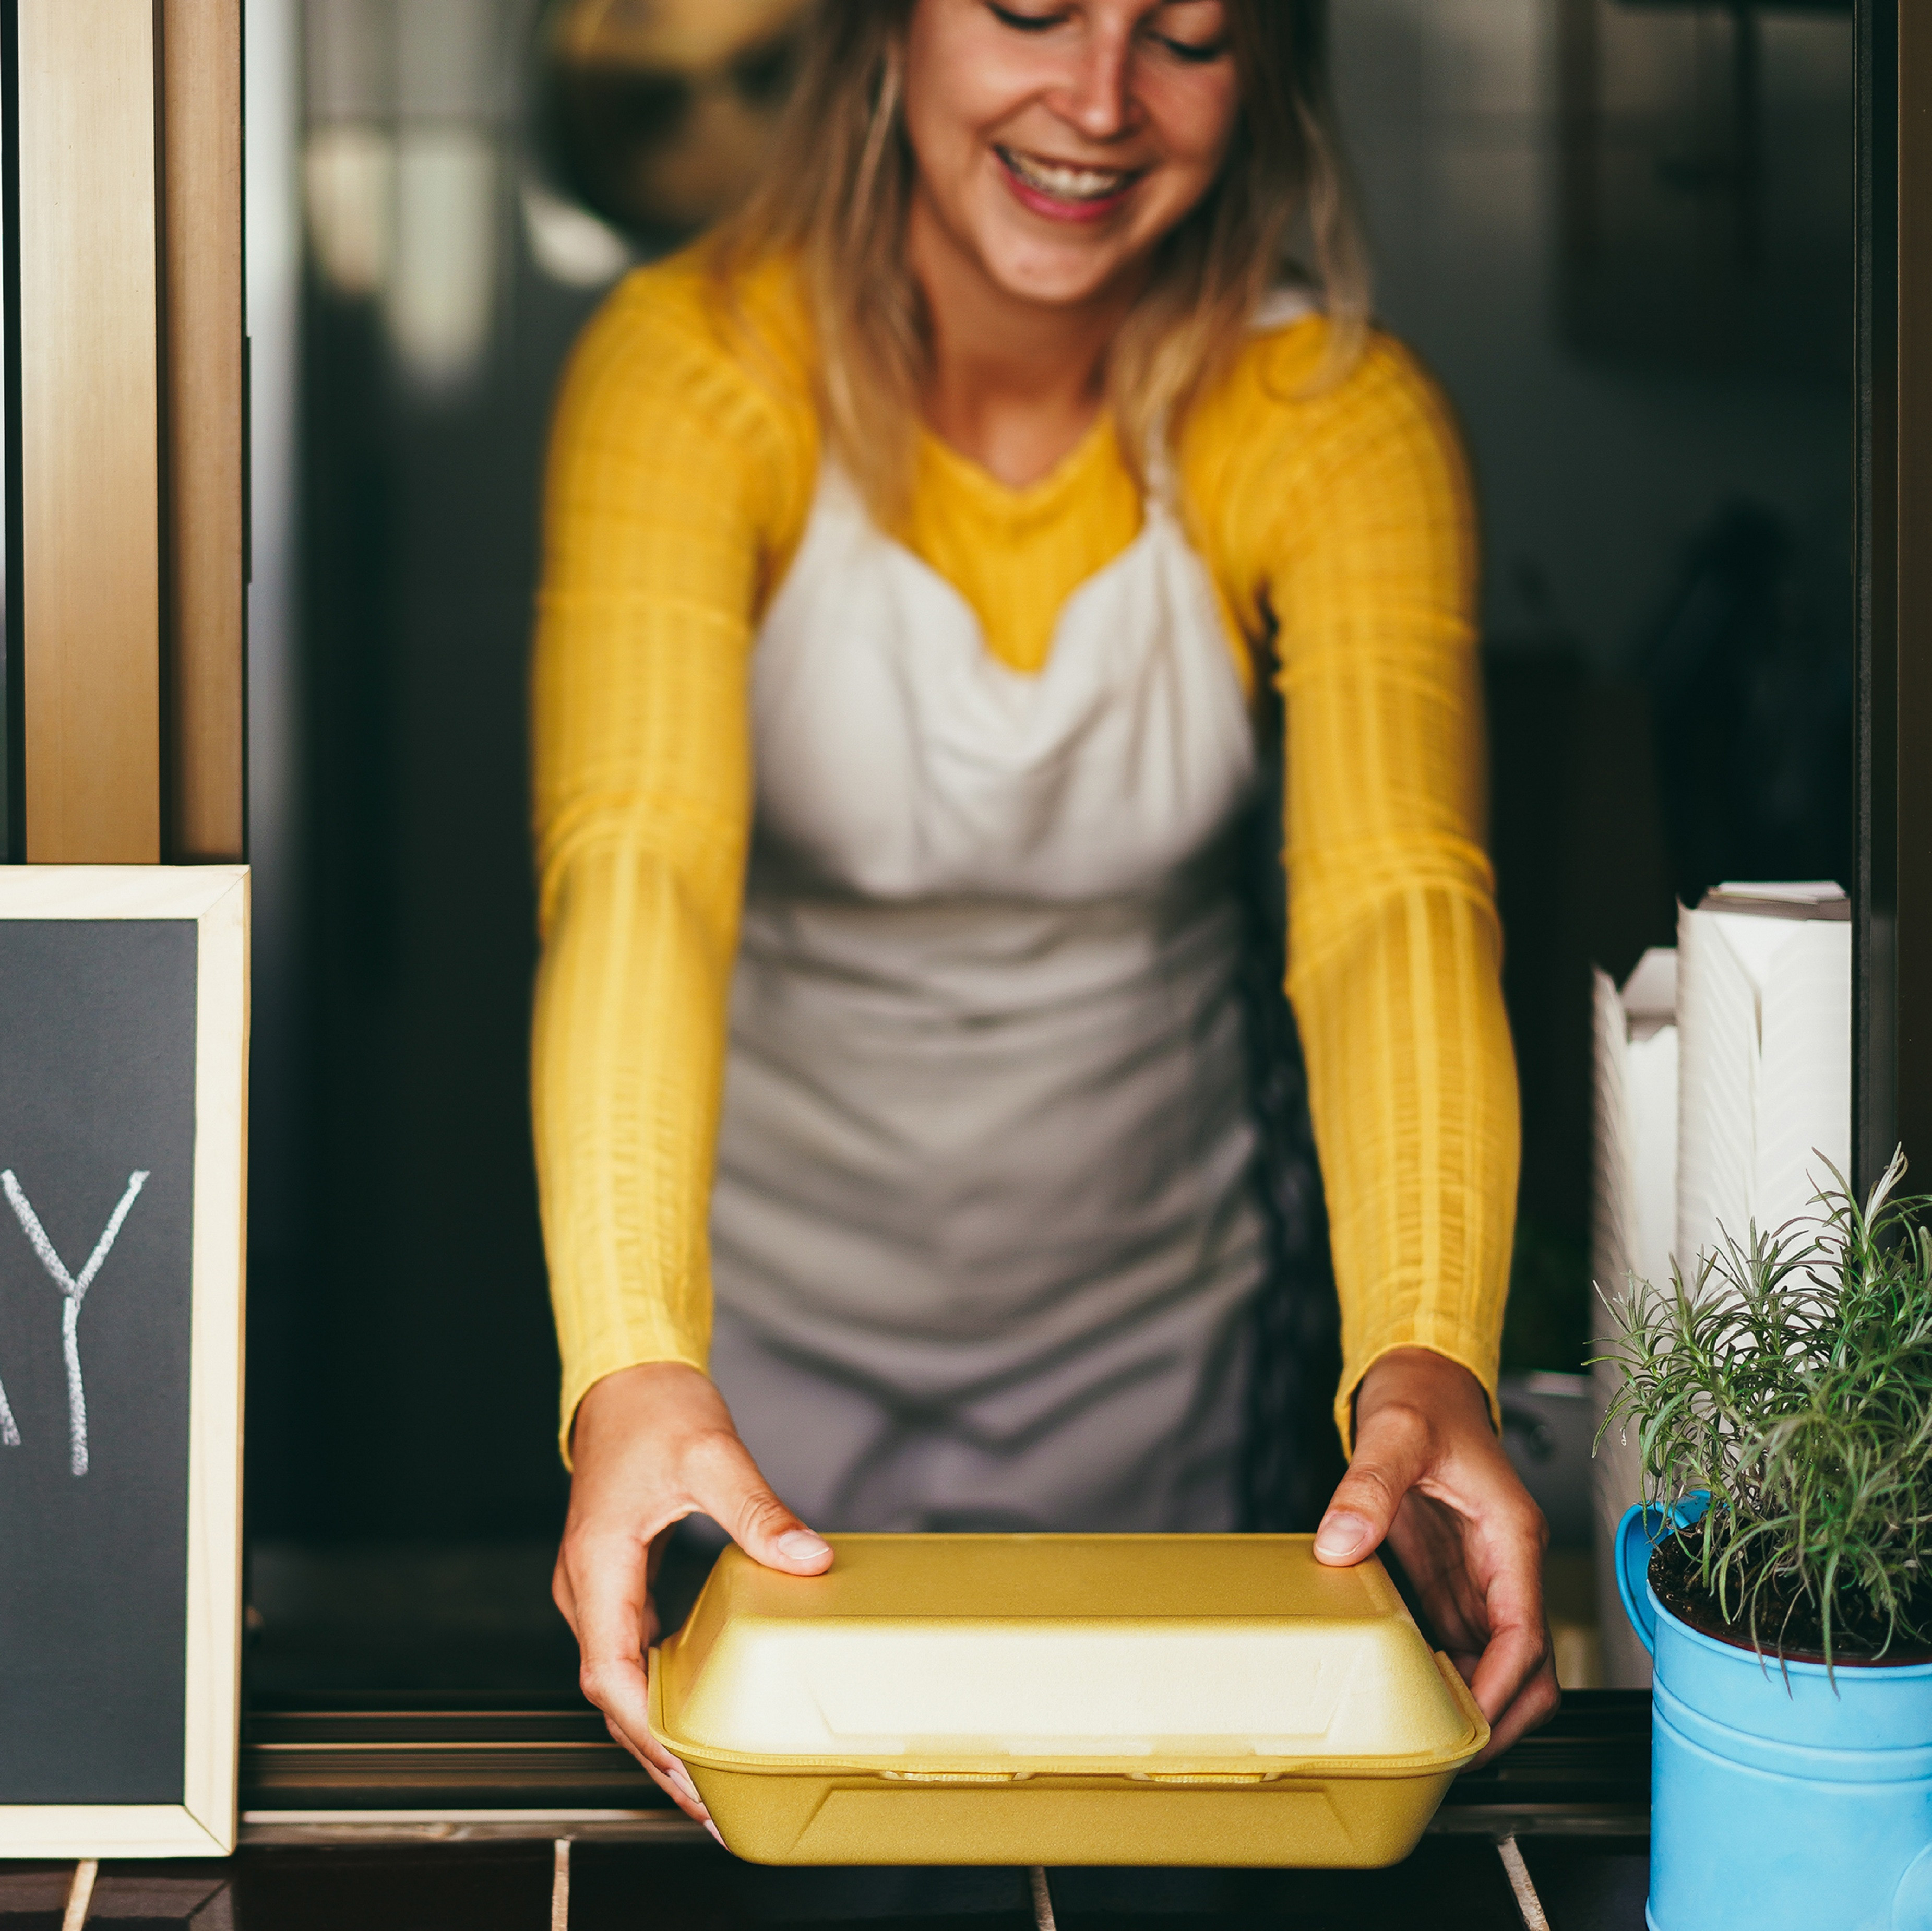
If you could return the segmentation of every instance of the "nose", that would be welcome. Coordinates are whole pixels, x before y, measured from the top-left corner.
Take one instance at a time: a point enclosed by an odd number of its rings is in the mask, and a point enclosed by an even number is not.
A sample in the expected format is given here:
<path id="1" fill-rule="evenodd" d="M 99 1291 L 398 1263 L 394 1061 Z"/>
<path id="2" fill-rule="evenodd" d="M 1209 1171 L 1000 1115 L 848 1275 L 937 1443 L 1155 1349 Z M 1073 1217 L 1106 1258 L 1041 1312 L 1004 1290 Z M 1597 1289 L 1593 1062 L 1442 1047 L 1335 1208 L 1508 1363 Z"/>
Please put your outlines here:
<path id="1" fill-rule="evenodd" d="M 1132 45 L 1130 34 L 1106 27 L 1087 34 L 1053 105 L 1054 111 L 1086 137 L 1096 142 L 1117 139 L 1131 130 L 1136 114 L 1132 87 Z"/>

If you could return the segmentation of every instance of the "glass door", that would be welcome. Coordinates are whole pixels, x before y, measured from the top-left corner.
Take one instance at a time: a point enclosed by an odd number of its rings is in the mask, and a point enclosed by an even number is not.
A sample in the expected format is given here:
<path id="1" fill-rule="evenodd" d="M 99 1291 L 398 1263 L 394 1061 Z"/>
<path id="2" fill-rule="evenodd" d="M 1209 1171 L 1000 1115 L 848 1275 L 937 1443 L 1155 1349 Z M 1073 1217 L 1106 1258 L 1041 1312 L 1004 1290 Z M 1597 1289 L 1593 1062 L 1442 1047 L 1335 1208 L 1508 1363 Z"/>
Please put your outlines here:
<path id="1" fill-rule="evenodd" d="M 523 692 L 545 418 L 571 340 L 619 276 L 691 235 L 748 179 L 795 55 L 796 5 L 636 8 L 608 0 L 255 0 L 250 8 L 256 395 L 254 857 L 273 918 L 260 955 L 250 1446 L 254 1693 L 264 1723 L 359 1710 L 408 1730 L 408 1711 L 582 1713 L 547 1576 L 566 1491 L 554 1450 L 555 1372 L 527 1145 L 524 1063 L 533 923 L 526 829 Z M 1928 706 L 1895 642 L 1922 590 L 1895 535 L 1922 482 L 1900 427 L 1922 398 L 1906 343 L 1928 321 L 1895 274 L 1913 157 L 1896 149 L 1898 77 L 1923 55 L 1889 6 L 1522 0 L 1354 0 L 1326 11 L 1326 59 L 1377 267 L 1379 313 L 1439 376 L 1467 431 L 1483 502 L 1493 841 L 1508 938 L 1507 995 L 1523 1080 L 1526 1159 L 1507 1350 L 1513 1441 L 1574 1561 L 1551 1572 L 1573 1686 L 1604 1680 L 1576 1483 L 1590 1294 L 1590 967 L 1622 978 L 1706 886 L 1730 878 L 1836 877 L 1858 901 L 1860 1161 L 1912 1126 L 1900 1075 L 1919 1036 L 1897 1018 L 1928 894 L 1900 823 L 1929 823 L 1892 749 Z M 261 568 L 265 530 L 289 533 L 273 576 Z"/>

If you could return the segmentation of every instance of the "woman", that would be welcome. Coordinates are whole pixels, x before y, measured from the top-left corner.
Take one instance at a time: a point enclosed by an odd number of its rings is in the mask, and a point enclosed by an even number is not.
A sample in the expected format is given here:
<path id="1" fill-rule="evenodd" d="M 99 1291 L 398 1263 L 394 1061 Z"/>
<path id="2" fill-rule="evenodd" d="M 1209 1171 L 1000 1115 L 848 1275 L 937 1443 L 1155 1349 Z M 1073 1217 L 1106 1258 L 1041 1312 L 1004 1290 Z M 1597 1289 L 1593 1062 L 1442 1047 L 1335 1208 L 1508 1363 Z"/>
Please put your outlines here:
<path id="1" fill-rule="evenodd" d="M 691 1815 L 703 1807 L 645 1717 L 650 1574 L 674 1522 L 708 1514 L 758 1561 L 802 1575 L 830 1564 L 821 1528 L 1230 1528 L 1250 1320 L 1264 1264 L 1234 981 L 1240 940 L 1228 844 L 1256 784 L 1260 691 L 1276 684 L 1285 715 L 1290 967 L 1330 1211 L 1346 1365 L 1336 1413 L 1353 1459 L 1318 1533 L 1324 1561 L 1396 1551 L 1504 1745 L 1555 1705 L 1538 1575 L 1543 1525 L 1497 1444 L 1492 1399 L 1514 1205 L 1518 1126 L 1490 871 L 1478 839 L 1480 740 L 1470 622 L 1473 546 L 1461 464 L 1439 400 L 1398 346 L 1368 334 L 1333 162 L 1300 94 L 1278 0 L 824 0 L 788 135 L 762 194 L 720 239 L 626 283 L 577 351 L 556 427 L 535 690 L 544 950 L 534 1054 L 538 1157 L 574 1477 L 556 1591 L 610 1728 Z M 1307 216 L 1323 277 L 1320 304 L 1275 287 L 1292 225 Z"/>

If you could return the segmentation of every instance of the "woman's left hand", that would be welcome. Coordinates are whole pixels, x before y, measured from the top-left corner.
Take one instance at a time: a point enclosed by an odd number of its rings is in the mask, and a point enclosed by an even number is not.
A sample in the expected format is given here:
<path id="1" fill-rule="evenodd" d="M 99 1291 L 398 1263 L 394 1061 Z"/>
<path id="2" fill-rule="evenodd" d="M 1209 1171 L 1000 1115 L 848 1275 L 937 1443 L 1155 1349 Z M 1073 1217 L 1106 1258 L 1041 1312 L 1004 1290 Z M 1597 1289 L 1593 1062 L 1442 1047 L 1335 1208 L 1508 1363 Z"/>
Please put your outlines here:
<path id="1" fill-rule="evenodd" d="M 1494 1432 L 1486 1395 L 1468 1369 L 1427 1349 L 1396 1349 L 1376 1361 L 1357 1393 L 1354 1456 L 1322 1519 L 1315 1546 L 1318 1558 L 1335 1567 L 1361 1562 L 1385 1542 L 1400 1561 L 1445 1650 L 1463 1676 L 1492 1728 L 1492 1741 L 1478 1762 L 1486 1762 L 1554 1713 L 1560 1701 L 1543 1599 L 1541 1567 L 1548 1533 L 1541 1514 L 1518 1478 Z"/>

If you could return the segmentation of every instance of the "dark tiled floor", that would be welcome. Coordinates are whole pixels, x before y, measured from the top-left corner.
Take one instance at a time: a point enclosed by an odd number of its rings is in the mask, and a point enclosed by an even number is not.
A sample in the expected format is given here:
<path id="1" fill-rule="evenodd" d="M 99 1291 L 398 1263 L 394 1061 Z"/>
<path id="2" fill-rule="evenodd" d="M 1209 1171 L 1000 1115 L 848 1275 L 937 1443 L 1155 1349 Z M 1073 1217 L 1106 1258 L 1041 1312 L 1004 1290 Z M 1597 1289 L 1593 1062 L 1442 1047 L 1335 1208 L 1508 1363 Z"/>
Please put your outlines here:
<path id="1" fill-rule="evenodd" d="M 1648 1885 L 1648 1841 L 1643 1838 L 1592 1840 L 1525 1838 L 1520 1846 L 1553 1931 L 1642 1931 Z"/>
<path id="2" fill-rule="evenodd" d="M 1522 1931 L 1510 1887 L 1492 1845 L 1475 1839 L 1436 1838 L 1426 1840 L 1406 1863 L 1383 1871 L 1071 1870 L 1052 1873 L 1052 1889 L 1059 1931 L 1108 1931 L 1108 1927 L 1144 1926 L 1148 1931 L 1358 1931 L 1379 1927 L 1426 1926 L 1430 1931 Z"/>
<path id="3" fill-rule="evenodd" d="M 97 1883 L 88 1923 L 111 1931 L 179 1931 L 184 1926 L 198 1931 L 232 1931 L 232 1868 L 213 1861 L 190 1864 L 116 1865 L 104 1869 Z M 70 1864 L 0 1865 L 0 1924 L 8 1931 L 60 1931 L 74 1870 Z"/>
<path id="4" fill-rule="evenodd" d="M 59 1931 L 62 1912 L 71 1875 L 71 1867 L 32 1864 L 0 1864 L 0 1923 L 9 1931 Z"/>
<path id="5" fill-rule="evenodd" d="M 234 1861 L 234 1931 L 543 1931 L 548 1925 L 554 1862 L 549 1845 L 513 1843 L 416 1849 L 322 1848 L 243 1852 Z"/>
<path id="6" fill-rule="evenodd" d="M 554 1856 L 548 1843 L 245 1849 L 230 1862 L 104 1867 L 88 1923 L 118 1931 L 540 1931 L 549 1925 Z M 1034 1931 L 1026 1873 L 1009 1870 L 776 1870 L 742 1864 L 712 1847 L 578 1844 L 572 1857 L 571 1931 L 764 1931 L 792 1925 L 818 1931 Z M 1435 1931 L 1520 1931 L 1522 1921 L 1495 1848 L 1484 1840 L 1430 1837 L 1404 1865 L 1376 1873 L 1067 1870 L 1051 1874 L 1058 1931 L 1370 1931 L 1411 1925 Z M 1642 1931 L 1648 1859 L 1641 1840 L 1523 1840 L 1522 1849 L 1555 1931 Z M 7 1931 L 58 1931 L 71 1866 L 0 1866 L 0 1925 Z"/>
<path id="7" fill-rule="evenodd" d="M 734 1931 L 737 1928 L 796 1924 L 826 1931 L 836 1926 L 918 1926 L 920 1931 L 1034 1931 L 1026 1873 L 1003 1868 L 782 1869 L 746 1864 L 706 1843 L 686 1849 L 641 1851 L 627 1846 L 581 1845 L 574 1847 L 571 1882 L 571 1931 L 625 1931 L 647 1926 L 653 1931 Z"/>

